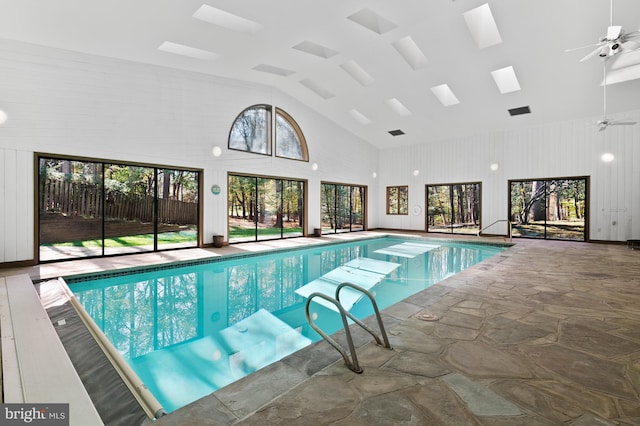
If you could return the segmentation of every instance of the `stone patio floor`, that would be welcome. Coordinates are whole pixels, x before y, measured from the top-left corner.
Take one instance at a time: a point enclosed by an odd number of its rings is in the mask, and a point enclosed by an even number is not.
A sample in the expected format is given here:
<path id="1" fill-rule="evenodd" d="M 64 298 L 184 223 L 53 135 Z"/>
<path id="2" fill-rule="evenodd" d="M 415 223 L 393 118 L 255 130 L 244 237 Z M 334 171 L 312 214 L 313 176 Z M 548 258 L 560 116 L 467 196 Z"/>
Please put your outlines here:
<path id="1" fill-rule="evenodd" d="M 325 342 L 318 343 L 154 422 L 159 425 L 560 425 L 640 425 L 640 251 L 617 245 L 554 241 L 516 240 L 515 246 L 382 312 L 393 350 L 377 347 L 371 336 L 353 327 L 362 374 L 356 374 L 349 370 L 338 353 Z M 415 317 L 422 312 L 438 316 L 437 321 L 424 321 Z"/>
<path id="2" fill-rule="evenodd" d="M 518 239 L 510 249 L 384 310 L 382 314 L 393 350 L 377 346 L 369 334 L 352 326 L 359 361 L 365 372 L 357 375 L 348 369 L 338 352 L 325 342 L 317 343 L 189 405 L 152 422 L 157 425 L 569 425 L 640 425 L 640 251 L 620 245 Z M 30 270 L 33 279 L 57 275 L 54 268 L 83 268 L 80 262 L 45 265 Z M 207 250 L 197 252 L 184 251 L 159 254 L 159 261 L 176 260 L 175 256 L 199 256 Z M 252 244 L 226 248 L 215 253 L 255 250 Z M 129 256 L 102 261 L 116 263 L 140 261 Z M 286 244 L 305 244 L 325 239 L 304 238 Z M 438 316 L 434 322 L 418 319 L 421 312 Z M 92 269 L 100 262 L 87 260 Z M 375 321 L 367 321 L 376 330 Z"/>

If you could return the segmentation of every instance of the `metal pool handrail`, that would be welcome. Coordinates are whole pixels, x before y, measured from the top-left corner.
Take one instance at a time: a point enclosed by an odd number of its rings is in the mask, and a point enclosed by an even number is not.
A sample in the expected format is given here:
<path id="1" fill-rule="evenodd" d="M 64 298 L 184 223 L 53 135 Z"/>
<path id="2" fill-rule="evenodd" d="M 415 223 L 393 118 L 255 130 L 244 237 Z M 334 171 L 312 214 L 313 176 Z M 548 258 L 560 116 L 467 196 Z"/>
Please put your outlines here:
<path id="1" fill-rule="evenodd" d="M 512 228 L 511 221 L 507 219 L 505 220 L 497 220 L 479 230 L 477 234 L 478 237 L 480 237 L 482 232 L 487 229 L 496 224 L 502 222 L 507 222 L 508 224 L 508 237 L 510 242 L 512 239 Z"/>
<path id="2" fill-rule="evenodd" d="M 376 303 L 370 292 L 363 288 L 351 283 L 344 282 L 336 288 L 336 297 L 333 298 L 323 293 L 316 292 L 309 295 L 306 304 L 305 309 L 307 320 L 311 327 L 341 354 L 348 368 L 356 373 L 360 374 L 364 371 L 359 365 L 355 348 L 347 320 L 347 316 L 375 338 L 377 344 L 388 349 L 393 349 L 389 343 L 385 329 Z M 326 300 L 336 306 L 341 317 L 347 341 L 349 348 L 350 358 L 345 349 L 316 325 L 310 315 L 309 308 L 311 302 L 314 297 L 319 297 Z M 340 290 L 345 287 L 349 287 L 361 292 L 369 298 L 373 306 L 383 340 L 382 342 L 375 332 L 365 324 L 343 308 L 339 300 L 339 296 Z"/>

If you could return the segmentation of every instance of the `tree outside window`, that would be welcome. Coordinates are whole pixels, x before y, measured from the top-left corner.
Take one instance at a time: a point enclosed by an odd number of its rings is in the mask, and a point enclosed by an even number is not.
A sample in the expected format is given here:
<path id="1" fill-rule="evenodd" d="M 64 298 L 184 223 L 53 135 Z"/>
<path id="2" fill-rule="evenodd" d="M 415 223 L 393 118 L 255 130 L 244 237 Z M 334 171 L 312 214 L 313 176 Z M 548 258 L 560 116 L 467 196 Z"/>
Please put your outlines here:
<path id="1" fill-rule="evenodd" d="M 408 215 L 408 186 L 394 186 L 390 187 L 387 187 L 387 215 Z"/>

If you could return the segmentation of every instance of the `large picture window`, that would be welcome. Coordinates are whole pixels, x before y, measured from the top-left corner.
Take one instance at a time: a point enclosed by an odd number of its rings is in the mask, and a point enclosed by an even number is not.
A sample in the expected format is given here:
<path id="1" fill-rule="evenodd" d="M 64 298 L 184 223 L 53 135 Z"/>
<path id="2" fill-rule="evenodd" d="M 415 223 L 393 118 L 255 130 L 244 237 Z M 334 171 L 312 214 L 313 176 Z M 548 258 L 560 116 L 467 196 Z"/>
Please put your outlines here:
<path id="1" fill-rule="evenodd" d="M 366 186 L 325 183 L 321 183 L 321 210 L 322 234 L 346 232 L 360 231 L 365 229 L 365 218 Z"/>
<path id="2" fill-rule="evenodd" d="M 246 176 L 230 174 L 228 178 L 228 209 L 229 239 L 230 243 L 284 238 L 302 236 L 304 227 L 304 201 L 305 181 L 293 180 L 270 177 Z"/>
<path id="3" fill-rule="evenodd" d="M 39 260 L 43 262 L 68 259 L 153 251 L 198 246 L 199 236 L 199 186 L 200 172 L 166 167 L 147 166 L 92 160 L 52 157 L 54 156 L 38 156 L 38 234 Z"/>
<path id="4" fill-rule="evenodd" d="M 426 191 L 427 203 L 427 232 L 442 232 L 466 234 L 474 234 L 480 231 L 480 205 L 481 183 L 458 183 L 457 184 L 427 185 Z"/>
<path id="5" fill-rule="evenodd" d="M 513 237 L 521 237 L 564 240 L 586 241 L 588 194 L 588 177 L 578 177 L 576 178 L 557 178 L 509 181 L 510 199 L 509 208 Z"/>

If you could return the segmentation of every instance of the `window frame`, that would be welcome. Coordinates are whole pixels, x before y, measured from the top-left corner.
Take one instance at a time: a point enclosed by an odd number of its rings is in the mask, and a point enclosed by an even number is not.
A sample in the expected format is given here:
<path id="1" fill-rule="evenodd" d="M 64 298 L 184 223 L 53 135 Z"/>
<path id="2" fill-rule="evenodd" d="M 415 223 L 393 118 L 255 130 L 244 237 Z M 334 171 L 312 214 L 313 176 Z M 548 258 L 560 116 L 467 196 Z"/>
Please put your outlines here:
<path id="1" fill-rule="evenodd" d="M 309 161 L 308 147 L 303 133 L 297 122 L 293 119 L 289 113 L 279 107 L 275 107 L 274 121 L 273 125 L 274 133 L 273 141 L 274 147 L 273 152 L 275 157 L 307 162 Z M 293 129 L 301 148 L 302 158 L 297 158 L 278 155 L 278 146 L 277 123 L 278 116 L 282 117 L 291 127 Z"/>
<path id="2" fill-rule="evenodd" d="M 273 156 L 272 131 L 273 127 L 272 123 L 274 118 L 273 109 L 271 105 L 265 104 L 255 104 L 244 109 L 235 117 L 230 128 L 227 140 L 227 146 L 229 150 L 265 156 Z M 231 138 L 237 122 L 246 112 L 253 109 L 264 109 L 268 116 L 266 121 L 267 129 L 265 129 L 266 140 L 265 145 L 267 149 L 266 153 L 263 152 L 237 148 L 231 146 Z"/>
<path id="3" fill-rule="evenodd" d="M 398 185 L 394 186 L 386 186 L 386 214 L 396 216 L 400 215 L 403 216 L 409 214 L 409 192 L 408 185 Z M 392 203 L 391 199 L 392 195 L 391 192 L 395 190 L 396 192 L 397 204 L 395 207 L 395 213 L 392 209 Z M 406 192 L 406 197 L 404 200 L 406 203 L 406 205 L 402 206 L 403 200 L 401 196 L 401 192 Z M 402 207 L 405 207 L 404 213 Z"/>

